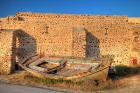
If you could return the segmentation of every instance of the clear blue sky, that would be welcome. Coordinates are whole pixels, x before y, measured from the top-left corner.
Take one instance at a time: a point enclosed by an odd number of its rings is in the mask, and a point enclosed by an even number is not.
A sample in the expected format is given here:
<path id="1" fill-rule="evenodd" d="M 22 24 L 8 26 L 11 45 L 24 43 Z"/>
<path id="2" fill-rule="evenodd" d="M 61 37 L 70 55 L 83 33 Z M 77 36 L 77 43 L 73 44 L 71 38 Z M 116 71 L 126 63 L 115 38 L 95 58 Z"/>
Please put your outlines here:
<path id="1" fill-rule="evenodd" d="M 22 12 L 35 12 L 52 13 L 58 13 L 75 14 L 88 14 L 105 15 L 124 15 L 136 17 L 140 17 L 140 0 L 0 0 L 0 17 L 3 17 L 11 15 L 15 15 L 15 13 L 19 11 Z"/>

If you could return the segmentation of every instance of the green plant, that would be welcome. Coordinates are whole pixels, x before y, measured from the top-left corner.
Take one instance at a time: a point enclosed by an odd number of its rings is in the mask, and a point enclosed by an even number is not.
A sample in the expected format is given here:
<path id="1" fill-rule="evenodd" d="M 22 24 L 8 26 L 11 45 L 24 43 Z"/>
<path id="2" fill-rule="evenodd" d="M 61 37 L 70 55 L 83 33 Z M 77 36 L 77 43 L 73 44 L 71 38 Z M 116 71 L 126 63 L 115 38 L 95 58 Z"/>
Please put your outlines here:
<path id="1" fill-rule="evenodd" d="M 115 67 L 117 74 L 117 75 L 122 76 L 133 74 L 136 74 L 140 72 L 140 67 L 130 67 L 122 65 L 119 65 Z"/>

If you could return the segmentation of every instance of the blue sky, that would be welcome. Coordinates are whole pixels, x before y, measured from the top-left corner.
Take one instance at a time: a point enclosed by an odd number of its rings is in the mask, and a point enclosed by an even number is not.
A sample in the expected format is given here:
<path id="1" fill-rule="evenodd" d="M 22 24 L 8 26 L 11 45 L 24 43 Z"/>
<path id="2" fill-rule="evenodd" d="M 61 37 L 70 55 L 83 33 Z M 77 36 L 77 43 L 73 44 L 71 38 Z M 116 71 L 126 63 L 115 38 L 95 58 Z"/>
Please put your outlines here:
<path id="1" fill-rule="evenodd" d="M 15 15 L 15 13 L 19 11 L 22 12 L 36 12 L 51 13 L 76 14 L 87 14 L 104 15 L 125 15 L 133 17 L 140 17 L 140 0 L 0 0 L 0 17 L 3 17 L 11 15 Z"/>

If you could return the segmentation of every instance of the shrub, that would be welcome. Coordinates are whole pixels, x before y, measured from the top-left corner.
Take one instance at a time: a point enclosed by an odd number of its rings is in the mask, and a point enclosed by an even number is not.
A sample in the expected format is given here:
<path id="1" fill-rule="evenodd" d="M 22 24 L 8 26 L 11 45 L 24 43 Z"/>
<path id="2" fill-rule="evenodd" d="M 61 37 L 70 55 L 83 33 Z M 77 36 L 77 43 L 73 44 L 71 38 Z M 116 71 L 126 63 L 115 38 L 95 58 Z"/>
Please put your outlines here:
<path id="1" fill-rule="evenodd" d="M 140 67 L 130 67 L 122 65 L 119 65 L 115 67 L 117 74 L 117 75 L 122 76 L 133 74 L 136 74 L 140 72 Z"/>

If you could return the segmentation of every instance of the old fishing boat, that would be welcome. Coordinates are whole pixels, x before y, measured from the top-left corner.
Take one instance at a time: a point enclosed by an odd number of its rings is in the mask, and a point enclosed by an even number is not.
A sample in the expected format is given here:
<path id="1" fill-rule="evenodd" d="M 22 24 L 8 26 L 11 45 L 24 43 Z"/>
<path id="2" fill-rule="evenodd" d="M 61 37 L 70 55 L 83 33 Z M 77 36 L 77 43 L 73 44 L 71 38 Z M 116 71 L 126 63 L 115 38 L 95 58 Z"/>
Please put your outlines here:
<path id="1" fill-rule="evenodd" d="M 111 60 L 104 58 L 100 60 L 83 59 L 75 58 L 55 58 L 47 57 L 40 58 L 40 57 L 36 55 L 37 56 L 32 56 L 26 59 L 22 62 L 19 63 L 20 66 L 27 71 L 36 76 L 40 78 L 49 78 L 54 79 L 71 80 L 81 80 L 85 79 L 90 78 L 97 80 L 106 80 L 108 74 L 109 68 L 111 64 Z"/>

